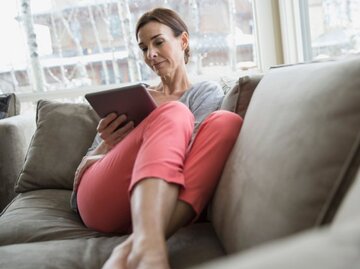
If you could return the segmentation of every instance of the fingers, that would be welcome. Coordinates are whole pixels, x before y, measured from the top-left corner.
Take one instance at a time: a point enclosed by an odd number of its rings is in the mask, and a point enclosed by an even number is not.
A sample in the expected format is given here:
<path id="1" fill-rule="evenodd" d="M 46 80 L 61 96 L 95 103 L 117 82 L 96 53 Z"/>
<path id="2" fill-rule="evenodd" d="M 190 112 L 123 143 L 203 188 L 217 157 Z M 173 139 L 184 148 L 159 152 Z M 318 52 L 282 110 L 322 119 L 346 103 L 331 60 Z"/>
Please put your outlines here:
<path id="1" fill-rule="evenodd" d="M 100 120 L 97 130 L 99 133 L 108 132 L 106 133 L 111 133 L 115 130 L 121 125 L 125 123 L 127 118 L 126 115 L 122 114 L 123 115 L 118 116 L 114 113 L 112 113 Z"/>
<path id="2" fill-rule="evenodd" d="M 98 125 L 97 130 L 99 132 L 101 132 L 107 128 L 109 124 L 117 118 L 117 114 L 115 113 L 110 113 L 110 114 L 106 116 L 107 117 L 101 119 Z"/>
<path id="3" fill-rule="evenodd" d="M 82 176 L 85 169 L 84 170 L 85 166 L 85 165 L 84 161 L 86 157 L 84 157 L 78 167 L 76 171 L 75 172 L 73 187 L 73 190 L 76 191 L 77 191 L 78 187 L 80 183 L 80 180 Z"/>
<path id="4" fill-rule="evenodd" d="M 100 136 L 108 146 L 112 147 L 122 140 L 134 127 L 134 123 L 132 121 L 126 123 L 126 116 L 122 115 L 114 119 L 112 115 L 110 117 L 110 115 L 105 118 L 99 123 L 98 131 L 100 135 Z M 109 119 L 113 119 L 110 123 Z M 123 126 L 119 128 L 122 124 Z M 107 126 L 104 125 L 107 124 Z"/>
<path id="5" fill-rule="evenodd" d="M 134 129 L 134 124 L 132 121 L 127 123 L 122 127 L 117 130 L 110 135 L 108 140 L 110 141 L 114 141 L 113 145 L 117 144 L 120 141 L 132 130 Z"/>
<path id="6" fill-rule="evenodd" d="M 75 191 L 77 190 L 80 183 L 82 177 L 86 170 L 93 164 L 100 159 L 103 158 L 104 155 L 96 155 L 92 156 L 85 156 L 80 163 L 76 171 L 75 172 L 73 188 L 74 192 Z"/>
<path id="7" fill-rule="evenodd" d="M 79 171 L 77 170 L 76 170 L 74 179 L 73 188 L 74 191 L 77 191 L 80 181 Z"/>

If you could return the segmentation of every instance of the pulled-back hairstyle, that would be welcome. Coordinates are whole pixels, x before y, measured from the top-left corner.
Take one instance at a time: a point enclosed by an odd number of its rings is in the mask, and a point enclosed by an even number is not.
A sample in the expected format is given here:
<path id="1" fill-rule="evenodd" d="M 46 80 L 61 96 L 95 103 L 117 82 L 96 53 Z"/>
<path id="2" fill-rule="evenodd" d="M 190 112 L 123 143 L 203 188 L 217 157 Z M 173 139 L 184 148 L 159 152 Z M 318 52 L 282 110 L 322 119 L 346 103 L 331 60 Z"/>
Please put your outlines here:
<path id="1" fill-rule="evenodd" d="M 175 36 L 176 37 L 180 36 L 184 31 L 189 34 L 187 26 L 184 22 L 176 12 L 170 9 L 164 8 L 156 8 L 143 14 L 138 21 L 136 27 L 136 40 L 138 40 L 138 33 L 141 27 L 142 27 L 148 23 L 154 21 L 165 25 L 172 29 Z M 188 45 L 185 50 L 184 59 L 187 64 L 190 56 L 190 48 Z"/>

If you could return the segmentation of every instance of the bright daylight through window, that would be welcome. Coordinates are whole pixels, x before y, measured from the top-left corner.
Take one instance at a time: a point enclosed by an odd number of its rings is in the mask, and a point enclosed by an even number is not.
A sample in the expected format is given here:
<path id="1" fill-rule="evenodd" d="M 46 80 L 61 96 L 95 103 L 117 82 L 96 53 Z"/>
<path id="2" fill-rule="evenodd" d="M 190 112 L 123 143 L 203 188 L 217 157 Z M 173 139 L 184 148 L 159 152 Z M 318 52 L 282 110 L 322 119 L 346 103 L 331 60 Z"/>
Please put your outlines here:
<path id="1" fill-rule="evenodd" d="M 0 2 L 0 33 L 3 38 L 0 44 L 0 93 L 15 92 L 20 98 L 23 112 L 27 106 L 32 109 L 38 99 L 49 98 L 61 101 L 84 101 L 83 96 L 87 91 L 95 91 L 129 83 L 153 80 L 157 78 L 144 63 L 134 35 L 134 24 L 142 13 L 157 6 L 169 7 L 177 11 L 189 26 L 191 55 L 190 60 L 187 66 L 190 74 L 197 78 L 224 80 L 226 86 L 231 85 L 243 70 L 258 71 L 266 71 L 271 65 L 293 63 L 336 57 L 360 52 L 360 0 L 222 0 L 218 1 L 212 0 L 81 0 L 77 1 L 63 0 L 16 0 Z"/>
<path id="2" fill-rule="evenodd" d="M 219 69 L 232 71 L 255 67 L 252 0 L 224 0 L 220 1 L 204 0 L 181 0 L 177 1 L 155 0 L 140 1 L 136 0 L 81 0 L 77 1 L 61 0 L 18 0 L 16 1 L 0 1 L 1 35 L 6 36 L 0 44 L 0 92 L 34 93 L 51 92 L 67 89 L 75 90 L 82 87 L 108 85 L 150 80 L 155 78 L 150 69 L 144 65 L 134 35 L 134 23 L 143 12 L 157 6 L 163 6 L 175 9 L 186 21 L 189 27 L 191 39 L 190 47 L 192 56 L 188 66 L 190 74 L 205 74 L 219 73 Z"/>
<path id="3" fill-rule="evenodd" d="M 311 37 L 311 49 L 312 59 L 320 59 L 360 52 L 360 0 L 308 0 L 309 12 L 309 25 Z"/>

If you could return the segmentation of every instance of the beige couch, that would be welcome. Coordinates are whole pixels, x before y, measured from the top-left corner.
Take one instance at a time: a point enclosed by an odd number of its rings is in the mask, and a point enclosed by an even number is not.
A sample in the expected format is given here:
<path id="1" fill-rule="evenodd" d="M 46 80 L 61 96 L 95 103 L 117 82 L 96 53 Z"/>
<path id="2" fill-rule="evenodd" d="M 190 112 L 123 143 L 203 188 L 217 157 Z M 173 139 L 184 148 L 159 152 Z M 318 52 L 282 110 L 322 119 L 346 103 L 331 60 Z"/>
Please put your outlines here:
<path id="1" fill-rule="evenodd" d="M 223 108 L 235 111 L 246 117 L 241 132 L 228 161 L 208 211 L 208 222 L 199 223 L 180 229 L 168 242 L 172 268 L 274 268 L 278 269 L 311 268 L 359 268 L 360 264 L 360 56 L 342 60 L 273 68 L 263 76 L 240 77 L 238 84 L 228 92 L 223 103 Z M 36 119 L 37 131 L 32 120 L 17 116 L 0 121 L 0 160 L 7 160 L 6 164 L 1 163 L 1 188 L 15 185 L 17 196 L 4 210 L 0 218 L 0 268 L 100 268 L 110 253 L 113 247 L 124 240 L 126 236 L 100 234 L 84 227 L 78 216 L 71 211 L 69 204 L 74 170 L 94 137 L 97 118 L 92 110 L 85 104 L 69 104 L 39 101 Z M 16 195 L 10 187 L 6 199 Z M 30 144 L 24 165 L 20 165 Z"/>

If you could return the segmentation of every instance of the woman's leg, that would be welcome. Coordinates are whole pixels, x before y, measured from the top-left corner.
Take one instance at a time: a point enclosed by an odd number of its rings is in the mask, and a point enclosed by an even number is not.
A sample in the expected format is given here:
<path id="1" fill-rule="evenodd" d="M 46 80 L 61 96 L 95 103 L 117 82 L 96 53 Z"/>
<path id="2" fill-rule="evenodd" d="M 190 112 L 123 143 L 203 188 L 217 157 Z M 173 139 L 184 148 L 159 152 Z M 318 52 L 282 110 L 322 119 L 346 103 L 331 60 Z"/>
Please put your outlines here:
<path id="1" fill-rule="evenodd" d="M 185 180 L 185 187 L 179 192 L 179 188 L 175 185 L 169 184 L 157 179 L 147 179 L 140 182 L 134 187 L 131 199 L 131 203 L 134 233 L 130 236 L 128 240 L 116 248 L 103 269 L 112 268 L 169 268 L 165 239 L 192 219 L 199 214 L 208 201 L 215 188 L 226 160 L 235 142 L 242 124 L 242 119 L 236 114 L 220 111 L 211 114 L 202 125 L 188 154 L 184 168 Z M 209 155 L 216 155 L 215 159 Z"/>
<path id="2" fill-rule="evenodd" d="M 134 188 L 133 194 L 131 198 L 131 204 L 134 233 L 138 227 L 140 231 L 150 227 L 153 231 L 155 226 L 159 228 L 158 232 L 163 232 L 165 237 L 169 237 L 177 230 L 191 221 L 194 217 L 198 217 L 210 199 L 214 191 L 221 176 L 223 168 L 237 138 L 243 122 L 242 118 L 237 114 L 226 111 L 217 111 L 210 114 L 202 124 L 187 155 L 182 173 L 185 179 L 184 185 L 182 186 L 171 184 L 154 179 L 143 180 L 144 184 L 139 188 Z M 144 178 L 139 175 L 138 178 Z M 152 186 L 153 190 L 149 187 Z"/>
<path id="3" fill-rule="evenodd" d="M 185 219 L 186 223 L 184 223 L 183 212 L 187 212 L 189 206 L 194 213 L 192 221 L 197 219 L 211 198 L 220 179 L 224 167 L 230 153 L 238 137 L 243 121 L 239 115 L 226 111 L 220 110 L 212 113 L 202 123 L 189 152 L 188 152 L 184 166 L 185 187 L 179 190 L 179 202 L 166 232 L 170 235 L 186 224 L 190 223 L 189 219 Z"/>
<path id="4" fill-rule="evenodd" d="M 183 185 L 184 180 L 182 171 L 185 157 L 185 153 L 189 143 L 193 129 L 193 116 L 186 106 L 178 102 L 170 102 L 159 107 L 101 160 L 96 163 L 86 171 L 81 181 L 78 191 L 78 204 L 80 215 L 87 226 L 103 232 L 117 232 L 126 233 L 131 232 L 130 197 L 130 191 L 145 178 L 158 178 L 174 184 Z"/>

